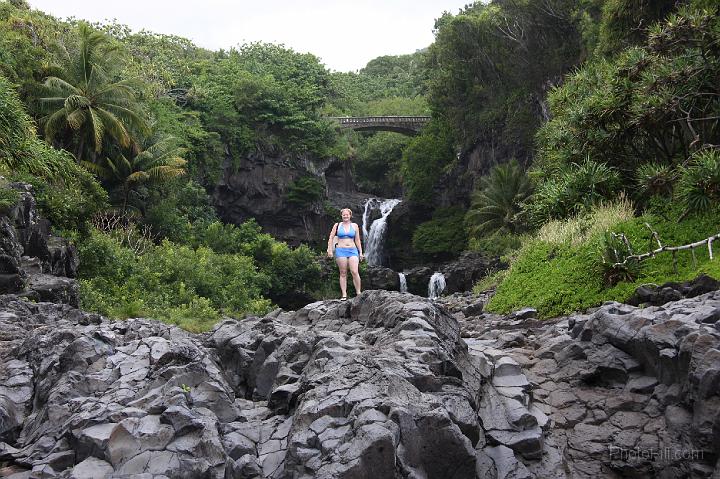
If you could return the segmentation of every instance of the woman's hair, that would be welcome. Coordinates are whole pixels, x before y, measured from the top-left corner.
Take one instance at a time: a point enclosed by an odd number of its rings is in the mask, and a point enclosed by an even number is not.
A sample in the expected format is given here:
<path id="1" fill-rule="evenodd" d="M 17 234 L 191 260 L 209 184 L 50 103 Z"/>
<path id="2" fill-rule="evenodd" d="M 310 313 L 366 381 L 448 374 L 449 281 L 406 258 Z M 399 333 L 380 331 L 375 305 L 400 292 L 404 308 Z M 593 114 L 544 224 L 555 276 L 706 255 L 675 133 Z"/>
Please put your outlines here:
<path id="1" fill-rule="evenodd" d="M 353 213 L 351 209 L 347 208 L 344 208 L 340 210 L 341 215 L 344 211 L 348 211 L 351 217 L 353 216 Z"/>

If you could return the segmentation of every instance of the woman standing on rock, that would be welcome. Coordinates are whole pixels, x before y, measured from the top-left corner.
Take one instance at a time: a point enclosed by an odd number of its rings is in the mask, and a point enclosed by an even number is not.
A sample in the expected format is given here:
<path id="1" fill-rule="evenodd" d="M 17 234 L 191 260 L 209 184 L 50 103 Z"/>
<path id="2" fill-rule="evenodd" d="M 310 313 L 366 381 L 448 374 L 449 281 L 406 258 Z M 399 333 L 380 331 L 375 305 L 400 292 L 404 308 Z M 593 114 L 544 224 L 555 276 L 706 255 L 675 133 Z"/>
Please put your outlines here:
<path id="1" fill-rule="evenodd" d="M 352 275 L 354 288 L 358 297 L 361 292 L 361 282 L 359 274 L 359 261 L 363 260 L 362 246 L 359 228 L 357 224 L 351 222 L 352 212 L 349 208 L 341 209 L 342 222 L 334 224 L 329 236 L 327 254 L 331 259 L 333 255 L 333 245 L 337 237 L 337 243 L 335 249 L 336 262 L 339 268 L 340 277 L 339 282 L 342 295 L 341 300 L 347 300 L 347 275 L 348 265 Z"/>

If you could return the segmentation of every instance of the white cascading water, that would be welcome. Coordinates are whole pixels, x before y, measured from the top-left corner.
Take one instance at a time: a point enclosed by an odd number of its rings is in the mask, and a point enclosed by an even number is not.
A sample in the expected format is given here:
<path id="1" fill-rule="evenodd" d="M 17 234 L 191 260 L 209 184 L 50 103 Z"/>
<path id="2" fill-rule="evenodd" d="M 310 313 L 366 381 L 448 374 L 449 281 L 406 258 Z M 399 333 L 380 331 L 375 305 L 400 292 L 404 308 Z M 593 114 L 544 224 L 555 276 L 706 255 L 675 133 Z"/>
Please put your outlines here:
<path id="1" fill-rule="evenodd" d="M 363 233 L 366 241 L 364 251 L 368 264 L 372 266 L 377 266 L 381 265 L 382 259 L 382 250 L 383 242 L 387 226 L 386 220 L 389 215 L 395 206 L 402 201 L 398 199 L 388 199 L 381 202 L 377 199 L 369 199 L 366 203 L 363 218 Z M 368 232 L 367 225 L 373 204 L 379 203 L 381 217 L 373 221 Z"/>
<path id="2" fill-rule="evenodd" d="M 428 287 L 428 297 L 431 299 L 437 299 L 446 287 L 446 282 L 443 273 L 435 272 L 430 279 Z"/>
<path id="3" fill-rule="evenodd" d="M 404 273 L 398 273 L 399 276 L 400 290 L 401 293 L 407 293 L 407 282 L 406 277 Z"/>

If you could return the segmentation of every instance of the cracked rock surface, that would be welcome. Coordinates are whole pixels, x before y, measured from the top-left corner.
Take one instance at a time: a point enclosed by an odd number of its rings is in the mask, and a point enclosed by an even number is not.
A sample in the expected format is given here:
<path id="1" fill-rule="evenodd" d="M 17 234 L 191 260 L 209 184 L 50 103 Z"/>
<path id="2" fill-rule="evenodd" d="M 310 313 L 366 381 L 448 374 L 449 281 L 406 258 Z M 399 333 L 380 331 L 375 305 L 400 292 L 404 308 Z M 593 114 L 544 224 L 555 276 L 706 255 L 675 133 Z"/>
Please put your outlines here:
<path id="1" fill-rule="evenodd" d="M 28 302 L 11 295 L 0 296 L 0 478 L 54 478 L 136 477 L 141 478 L 455 478 L 714 477 L 720 450 L 720 332 L 713 321 L 720 306 L 720 291 L 645 309 L 612 303 L 590 314 L 539 322 L 530 309 L 505 317 L 481 313 L 482 307 L 447 309 L 421 297 L 386 291 L 366 291 L 359 299 L 313 303 L 295 312 L 275 311 L 262 318 L 223 321 L 210 333 L 198 336 L 156 321 L 140 319 L 113 322 L 66 305 Z"/>

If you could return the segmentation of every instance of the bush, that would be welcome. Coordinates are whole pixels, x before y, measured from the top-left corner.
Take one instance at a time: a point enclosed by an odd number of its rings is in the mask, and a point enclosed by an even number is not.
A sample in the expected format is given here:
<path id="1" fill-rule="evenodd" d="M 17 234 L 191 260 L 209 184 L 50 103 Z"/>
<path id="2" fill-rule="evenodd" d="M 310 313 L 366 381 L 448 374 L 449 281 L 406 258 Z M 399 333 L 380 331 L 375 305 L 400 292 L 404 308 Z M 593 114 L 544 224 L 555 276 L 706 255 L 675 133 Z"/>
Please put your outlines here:
<path id="1" fill-rule="evenodd" d="M 653 163 L 648 163 L 639 166 L 635 173 L 636 177 L 637 195 L 640 199 L 648 199 L 657 196 L 668 196 L 672 195 L 676 174 L 672 166 L 663 164 Z"/>
<path id="2" fill-rule="evenodd" d="M 607 207 L 599 207 L 589 218 L 582 221 L 587 224 L 582 235 L 576 234 L 579 226 L 554 227 L 562 233 L 551 235 L 554 239 L 549 241 L 547 231 L 543 240 L 542 231 L 536 238 L 524 245 L 488 306 L 488 311 L 505 313 L 527 306 L 536 307 L 543 318 L 567 314 L 601 304 L 606 301 L 626 301 L 638 286 L 649 283 L 660 284 L 670 281 L 682 281 L 691 279 L 702 273 L 720 277 L 720 261 L 709 259 L 707 248 L 696 250 L 697 268 L 693 264 L 691 252 L 687 251 L 677 253 L 677 274 L 674 269 L 672 254 L 664 253 L 642 262 L 642 269 L 631 282 L 622 281 L 609 288 L 605 282 L 601 256 L 604 246 L 604 237 L 607 230 L 625 234 L 636 252 L 645 252 L 657 247 L 645 223 L 651 224 L 665 245 L 680 245 L 703 239 L 717 232 L 720 216 L 718 208 L 682 221 L 675 216 L 667 219 L 651 214 L 627 218 L 627 208 L 614 207 L 615 213 Z M 577 217 L 565 223 L 579 223 Z"/>
<path id="3" fill-rule="evenodd" d="M 478 190 L 473 196 L 473 202 L 466 216 L 466 222 L 472 234 L 483 236 L 499 231 L 503 232 L 518 233 L 523 231 L 527 226 L 524 203 L 530 196 L 532 192 L 532 187 L 529 177 L 516 161 L 512 159 L 509 163 L 495 166 L 488 175 L 481 179 Z"/>
<path id="4" fill-rule="evenodd" d="M 419 224 L 413 234 L 412 241 L 413 249 L 417 252 L 428 257 L 445 257 L 456 256 L 467 247 L 467 240 L 464 225 L 464 211 L 459 208 L 444 208 L 436 211 L 432 220 Z"/>
<path id="5" fill-rule="evenodd" d="M 179 325 L 193 331 L 208 330 L 222 314 L 240 315 L 266 313 L 271 307 L 270 301 L 262 297 L 263 292 L 270 288 L 270 280 L 265 274 L 257 272 L 252 258 L 239 254 L 218 254 L 206 247 L 192 248 L 166 241 L 139 256 L 109 235 L 95 231 L 89 238 L 78 245 L 81 262 L 80 272 L 82 307 L 118 318 L 137 316 L 150 317 Z"/>
<path id="6" fill-rule="evenodd" d="M 291 306 L 285 300 L 298 294 L 303 296 L 314 295 L 320 287 L 320 267 L 315 254 L 306 246 L 302 245 L 297 248 L 291 248 L 285 243 L 279 242 L 267 234 L 261 233 L 261 228 L 253 218 L 238 226 L 215 222 L 209 225 L 203 230 L 199 230 L 196 237 L 196 246 L 207 246 L 217 253 L 230 254 L 241 254 L 253 258 L 258 271 L 268 279 L 263 294 L 281 306 Z M 293 302 L 292 307 L 298 306 Z"/>
<path id="7" fill-rule="evenodd" d="M 712 206 L 720 203 L 720 150 L 716 149 L 702 150 L 692 157 L 690 165 L 681 169 L 678 187 L 678 195 L 685 207 L 687 213 L 697 213 L 706 211 Z"/>
<path id="8" fill-rule="evenodd" d="M 631 282 L 637 279 L 640 275 L 642 271 L 642 264 L 634 258 L 630 258 L 634 253 L 629 242 L 623 234 L 618 234 L 608 231 L 604 235 L 600 248 L 602 263 L 603 278 L 606 286 L 614 286 L 621 282 Z"/>
<path id="9" fill-rule="evenodd" d="M 298 206 L 302 208 L 306 208 L 322 200 L 325 195 L 325 186 L 323 182 L 316 177 L 310 176 L 304 176 L 297 179 L 289 185 L 286 194 L 286 198 L 287 202 Z"/>
<path id="10" fill-rule="evenodd" d="M 564 219 L 587 210 L 605 200 L 616 198 L 620 184 L 620 177 L 616 170 L 604 164 L 587 159 L 583 163 L 573 164 L 554 178 L 547 180 L 539 185 L 536 193 L 528 205 L 528 210 L 534 222 L 539 225 L 554 219 Z"/>

